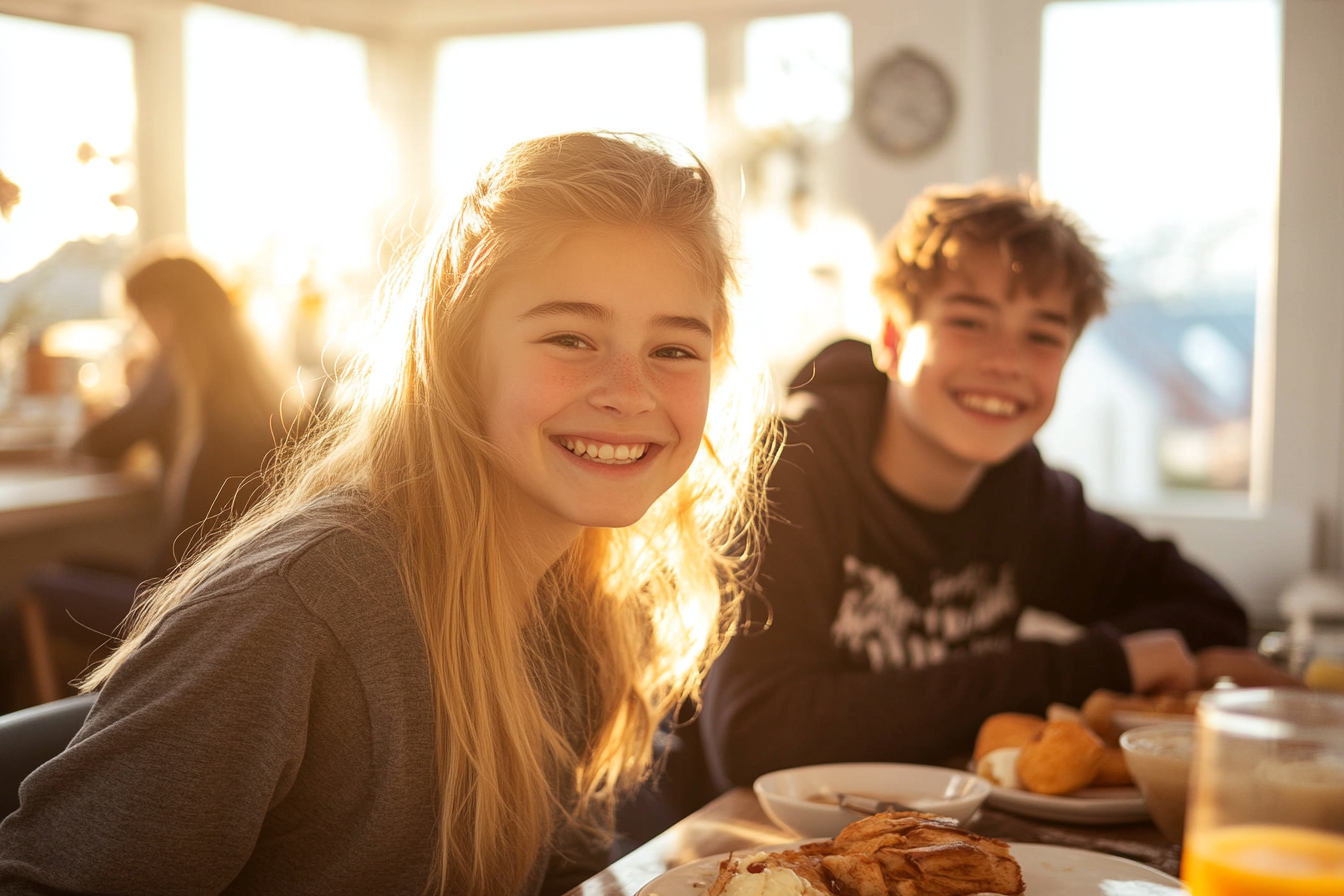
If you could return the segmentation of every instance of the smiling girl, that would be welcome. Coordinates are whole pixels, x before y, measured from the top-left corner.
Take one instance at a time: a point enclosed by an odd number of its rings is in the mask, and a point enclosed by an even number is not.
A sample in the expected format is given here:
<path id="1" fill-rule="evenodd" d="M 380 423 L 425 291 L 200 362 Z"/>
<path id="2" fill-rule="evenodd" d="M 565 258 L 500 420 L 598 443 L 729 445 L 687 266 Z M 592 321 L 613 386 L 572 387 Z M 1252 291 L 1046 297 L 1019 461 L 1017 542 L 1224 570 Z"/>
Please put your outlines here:
<path id="1" fill-rule="evenodd" d="M 730 288 L 734 281 L 708 172 L 638 138 L 575 133 L 521 143 L 485 171 L 452 221 L 391 284 L 382 333 L 352 407 L 320 422 L 282 458 L 266 502 L 154 591 L 121 646 L 84 684 L 101 693 L 71 747 L 24 782 L 21 808 L 0 826 L 0 888 L 7 892 L 530 893 L 561 886 L 555 874 L 600 838 L 615 799 L 648 770 L 653 732 L 672 707 L 697 696 L 705 668 L 723 645 L 751 541 L 765 444 L 748 409 L 729 392 Z"/>

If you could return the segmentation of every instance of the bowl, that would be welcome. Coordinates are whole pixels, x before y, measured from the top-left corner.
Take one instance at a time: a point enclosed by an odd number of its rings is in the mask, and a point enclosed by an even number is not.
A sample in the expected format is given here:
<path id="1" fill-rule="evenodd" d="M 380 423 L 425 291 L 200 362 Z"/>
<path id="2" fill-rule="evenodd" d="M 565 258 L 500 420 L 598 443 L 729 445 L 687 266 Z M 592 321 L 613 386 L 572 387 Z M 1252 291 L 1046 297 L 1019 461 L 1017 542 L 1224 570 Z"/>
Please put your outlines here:
<path id="1" fill-rule="evenodd" d="M 1183 837 L 1195 728 L 1193 721 L 1166 723 L 1132 728 L 1122 734 L 1120 742 L 1126 765 L 1147 806 L 1152 820 L 1164 837 L 1173 843 L 1180 843 Z"/>
<path id="2" fill-rule="evenodd" d="M 990 793 L 989 782 L 967 772 L 934 766 L 888 763 L 841 763 L 809 766 L 771 772 L 756 779 L 753 788 L 766 814 L 777 824 L 805 838 L 831 838 L 863 815 L 840 807 L 836 801 L 841 793 L 897 802 L 921 811 L 951 817 L 963 824 L 973 815 Z"/>

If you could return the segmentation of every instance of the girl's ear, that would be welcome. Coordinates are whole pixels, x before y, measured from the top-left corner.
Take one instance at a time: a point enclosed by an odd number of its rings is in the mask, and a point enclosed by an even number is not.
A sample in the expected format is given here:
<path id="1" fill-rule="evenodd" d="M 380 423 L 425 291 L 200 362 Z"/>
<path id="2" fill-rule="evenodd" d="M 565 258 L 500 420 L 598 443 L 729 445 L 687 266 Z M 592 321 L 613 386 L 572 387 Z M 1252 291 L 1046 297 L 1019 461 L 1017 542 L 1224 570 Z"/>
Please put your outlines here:
<path id="1" fill-rule="evenodd" d="M 892 370 L 896 364 L 902 339 L 902 334 L 892 317 L 884 315 L 879 343 L 874 348 L 874 355 L 875 365 L 880 369 L 888 372 Z"/>

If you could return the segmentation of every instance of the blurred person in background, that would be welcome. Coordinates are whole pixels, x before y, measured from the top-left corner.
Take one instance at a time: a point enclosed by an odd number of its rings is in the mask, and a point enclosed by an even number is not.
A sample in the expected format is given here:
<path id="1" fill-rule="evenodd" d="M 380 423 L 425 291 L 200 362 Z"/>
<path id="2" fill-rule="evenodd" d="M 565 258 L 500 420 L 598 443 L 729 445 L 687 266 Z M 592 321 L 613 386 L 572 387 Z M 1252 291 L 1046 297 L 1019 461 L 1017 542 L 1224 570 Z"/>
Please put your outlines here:
<path id="1" fill-rule="evenodd" d="M 147 578 L 164 576 L 194 546 L 206 540 L 224 515 L 247 508 L 255 497 L 256 475 L 286 427 L 281 411 L 283 390 L 277 371 L 263 355 L 240 313 L 219 281 L 201 261 L 186 254 L 153 254 L 134 263 L 126 278 L 126 297 L 154 336 L 159 348 L 143 381 L 125 406 L 90 428 L 73 447 L 76 452 L 108 459 L 119 459 L 134 445 L 145 440 L 154 445 L 163 461 L 163 519 L 159 543 L 145 572 Z"/>
<path id="2" fill-rule="evenodd" d="M 36 601 L 43 624 L 60 627 L 67 637 L 87 639 L 81 628 L 100 638 L 114 634 L 132 608 L 143 583 L 165 577 L 179 561 L 205 544 L 223 521 L 243 512 L 259 497 L 260 471 L 286 429 L 280 378 L 255 341 L 236 305 L 204 263 L 187 252 L 149 250 L 128 267 L 124 295 L 156 339 L 157 350 L 126 405 L 90 427 L 73 447 L 74 453 L 117 461 L 142 442 L 152 445 L 161 460 L 159 533 L 144 565 L 110 568 L 107 563 L 76 558 L 39 567 L 26 579 L 27 600 Z"/>

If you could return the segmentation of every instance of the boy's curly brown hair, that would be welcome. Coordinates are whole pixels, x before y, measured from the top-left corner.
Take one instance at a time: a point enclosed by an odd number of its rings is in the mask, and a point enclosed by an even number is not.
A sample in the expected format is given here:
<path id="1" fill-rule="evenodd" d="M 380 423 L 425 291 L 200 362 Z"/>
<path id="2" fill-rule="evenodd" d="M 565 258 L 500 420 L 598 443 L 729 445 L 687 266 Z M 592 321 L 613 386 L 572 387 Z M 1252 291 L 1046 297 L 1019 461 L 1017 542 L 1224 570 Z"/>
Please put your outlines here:
<path id="1" fill-rule="evenodd" d="M 996 247 L 1016 282 L 1014 286 L 1036 294 L 1059 280 L 1074 294 L 1073 325 L 1078 333 L 1093 316 L 1104 314 L 1111 280 L 1092 243 L 1093 239 L 1070 213 L 1042 196 L 1038 184 L 1026 180 L 1017 189 L 992 182 L 970 185 L 941 185 L 928 188 L 909 203 L 904 214 L 882 242 L 873 288 L 882 310 L 904 328 L 918 318 L 920 296 L 937 283 L 946 270 L 955 270 L 957 256 L 966 244 Z"/>

